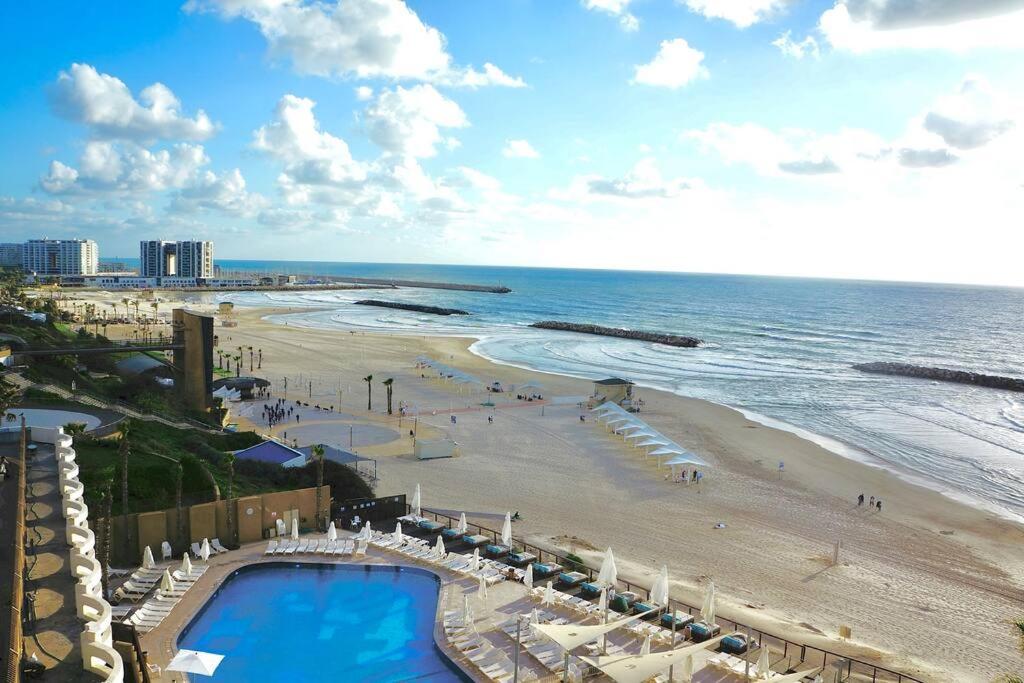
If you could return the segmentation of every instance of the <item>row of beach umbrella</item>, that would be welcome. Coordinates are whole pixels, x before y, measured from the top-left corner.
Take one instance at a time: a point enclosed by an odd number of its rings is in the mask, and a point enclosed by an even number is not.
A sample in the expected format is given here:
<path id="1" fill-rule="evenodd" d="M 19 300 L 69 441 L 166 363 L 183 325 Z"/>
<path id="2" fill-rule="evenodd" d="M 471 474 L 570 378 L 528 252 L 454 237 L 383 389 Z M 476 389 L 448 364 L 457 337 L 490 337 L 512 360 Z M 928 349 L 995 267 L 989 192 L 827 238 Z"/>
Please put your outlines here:
<path id="1" fill-rule="evenodd" d="M 606 402 L 591 410 L 597 414 L 597 420 L 603 423 L 615 433 L 621 435 L 625 441 L 634 447 L 647 449 L 644 454 L 657 457 L 660 465 L 664 464 L 672 466 L 681 465 L 710 466 L 703 458 L 689 451 L 651 427 L 634 413 L 630 413 L 614 402 Z M 665 463 L 661 462 L 663 457 L 669 458 Z"/>

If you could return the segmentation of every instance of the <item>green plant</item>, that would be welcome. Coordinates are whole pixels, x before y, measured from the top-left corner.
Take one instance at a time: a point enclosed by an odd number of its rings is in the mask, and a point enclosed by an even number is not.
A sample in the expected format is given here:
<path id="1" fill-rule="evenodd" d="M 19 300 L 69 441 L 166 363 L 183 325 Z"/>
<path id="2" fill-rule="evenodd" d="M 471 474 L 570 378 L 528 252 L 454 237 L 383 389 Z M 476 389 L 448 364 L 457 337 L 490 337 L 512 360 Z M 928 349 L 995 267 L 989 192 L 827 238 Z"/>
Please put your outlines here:
<path id="1" fill-rule="evenodd" d="M 64 433 L 72 436 L 84 434 L 87 426 L 85 423 L 75 422 L 70 422 L 63 425 Z"/>

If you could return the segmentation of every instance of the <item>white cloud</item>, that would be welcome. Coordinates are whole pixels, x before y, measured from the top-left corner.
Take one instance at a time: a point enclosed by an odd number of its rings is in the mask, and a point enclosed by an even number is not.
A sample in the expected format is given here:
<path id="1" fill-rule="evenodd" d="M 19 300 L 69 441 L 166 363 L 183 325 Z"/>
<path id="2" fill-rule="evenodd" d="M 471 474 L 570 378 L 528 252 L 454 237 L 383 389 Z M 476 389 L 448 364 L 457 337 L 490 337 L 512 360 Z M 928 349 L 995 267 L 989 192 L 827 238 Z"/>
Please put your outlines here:
<path id="1" fill-rule="evenodd" d="M 629 6 L 632 0 L 581 0 L 583 7 L 589 10 L 602 12 L 618 18 L 620 26 L 627 31 L 636 31 L 639 27 L 639 21 L 636 16 L 629 12 Z"/>
<path id="2" fill-rule="evenodd" d="M 365 118 L 366 129 L 371 140 L 388 152 L 416 157 L 430 157 L 436 155 L 436 146 L 443 141 L 442 128 L 460 128 L 469 125 L 466 116 L 458 104 L 444 96 L 429 84 L 420 84 L 407 89 L 401 86 L 380 92 L 375 102 L 367 108 Z"/>
<path id="3" fill-rule="evenodd" d="M 526 139 L 508 139 L 501 153 L 508 158 L 526 158 L 535 159 L 540 157 L 539 153 Z"/>
<path id="4" fill-rule="evenodd" d="M 303 0 L 189 0 L 185 6 L 186 11 L 212 11 L 228 19 L 240 17 L 256 24 L 267 42 L 272 56 L 288 58 L 298 73 L 328 77 L 383 78 L 417 80 L 455 86 L 477 87 L 491 85 L 518 87 L 524 85 L 520 79 L 511 77 L 489 63 L 482 72 L 469 67 L 455 67 L 446 49 L 445 38 L 437 29 L 427 25 L 401 0 L 338 0 L 334 2 L 315 2 Z"/>
<path id="5" fill-rule="evenodd" d="M 40 180 L 41 188 L 52 194 L 140 194 L 184 187 L 209 160 L 202 146 L 182 142 L 166 149 L 150 150 L 131 143 L 122 144 L 104 141 L 94 141 L 86 144 L 77 169 L 58 161 L 51 162 L 49 173 Z"/>
<path id="6" fill-rule="evenodd" d="M 710 19 L 722 19 L 730 22 L 742 29 L 771 17 L 787 5 L 792 0 L 676 0 L 687 6 L 691 11 L 701 14 Z"/>
<path id="7" fill-rule="evenodd" d="M 367 86 L 360 86 L 355 89 L 356 99 L 359 101 L 368 101 L 372 99 L 374 92 L 372 88 Z"/>
<path id="8" fill-rule="evenodd" d="M 180 102 L 171 90 L 161 83 L 155 83 L 143 89 L 137 101 L 123 82 L 114 76 L 100 73 L 91 65 L 74 63 L 68 71 L 61 72 L 52 92 L 52 101 L 55 111 L 66 118 L 89 126 L 95 136 L 100 138 L 145 141 L 158 140 L 202 140 L 211 136 L 216 128 L 207 115 L 200 109 L 192 119 L 180 113 Z"/>
<path id="9" fill-rule="evenodd" d="M 678 197 L 682 192 L 691 188 L 696 181 L 684 178 L 664 179 L 654 158 L 649 157 L 640 160 L 623 177 L 609 178 L 597 175 L 582 176 L 573 182 L 578 191 L 581 187 L 587 196 L 628 200 L 667 199 Z"/>
<path id="10" fill-rule="evenodd" d="M 797 59 L 803 59 L 806 55 L 815 59 L 820 59 L 820 50 L 816 39 L 812 36 L 806 36 L 802 41 L 796 42 L 791 37 L 791 31 L 788 30 L 771 44 L 776 47 L 781 51 L 783 55 Z"/>
<path id="11" fill-rule="evenodd" d="M 709 72 L 702 64 L 704 53 L 689 46 L 684 38 L 662 41 L 657 54 L 650 63 L 635 66 L 634 82 L 649 85 L 677 89 L 697 79 L 709 78 Z"/>
<path id="12" fill-rule="evenodd" d="M 962 150 L 978 148 L 1011 130 L 1015 125 L 1010 104 L 992 90 L 982 78 L 969 77 L 962 82 L 957 92 L 952 95 L 941 98 L 925 115 L 923 127 L 942 138 L 947 145 Z"/>
<path id="13" fill-rule="evenodd" d="M 267 205 L 266 199 L 260 195 L 246 191 L 246 183 L 240 170 L 236 168 L 231 171 L 218 175 L 211 171 L 206 171 L 197 175 L 174 197 L 170 210 L 183 213 L 193 213 L 201 209 L 210 209 L 241 216 L 253 216 L 260 209 Z"/>
<path id="14" fill-rule="evenodd" d="M 471 167 L 461 166 L 458 170 L 469 184 L 474 188 L 482 190 L 495 191 L 501 189 L 501 182 L 496 178 Z"/>
<path id="15" fill-rule="evenodd" d="M 961 52 L 974 49 L 1005 48 L 1024 49 L 1024 3 L 1017 0 L 877 0 L 837 0 L 834 6 L 821 15 L 818 29 L 835 49 L 859 53 L 881 50 L 922 49 Z"/>

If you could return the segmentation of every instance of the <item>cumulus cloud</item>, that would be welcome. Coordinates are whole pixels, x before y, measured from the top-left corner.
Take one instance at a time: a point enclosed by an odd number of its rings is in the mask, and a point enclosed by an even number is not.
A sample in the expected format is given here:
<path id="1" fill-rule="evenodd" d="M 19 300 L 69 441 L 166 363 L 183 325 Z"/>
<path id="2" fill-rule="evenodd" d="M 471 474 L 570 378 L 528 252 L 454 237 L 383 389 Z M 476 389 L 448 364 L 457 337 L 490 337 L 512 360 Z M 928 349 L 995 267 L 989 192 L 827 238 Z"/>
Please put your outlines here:
<path id="1" fill-rule="evenodd" d="M 957 162 L 959 158 L 945 148 L 927 149 L 901 148 L 898 152 L 898 160 L 901 165 L 910 168 L 941 168 Z"/>
<path id="2" fill-rule="evenodd" d="M 356 99 L 359 101 L 368 101 L 372 99 L 374 92 L 372 88 L 367 86 L 360 86 L 355 89 Z"/>
<path id="3" fill-rule="evenodd" d="M 958 51 L 999 47 L 1013 49 L 1024 48 L 1020 37 L 1024 31 L 1024 0 L 899 0 L 836 0 L 835 5 L 823 13 L 819 20 L 818 29 L 834 48 L 859 53 L 881 50 L 918 49 Z"/>
<path id="4" fill-rule="evenodd" d="M 702 65 L 704 53 L 689 46 L 685 39 L 677 39 L 662 41 L 657 54 L 649 63 L 635 66 L 635 73 L 633 82 L 647 85 L 677 89 L 697 79 L 709 77 L 709 71 Z"/>
<path id="5" fill-rule="evenodd" d="M 130 143 L 117 143 L 106 141 L 93 141 L 86 144 L 76 169 L 56 160 L 51 163 L 49 173 L 40 180 L 41 188 L 52 194 L 138 194 L 156 192 L 185 186 L 209 160 L 202 146 L 185 143 L 179 143 L 169 148 L 152 150 Z"/>
<path id="6" fill-rule="evenodd" d="M 702 15 L 710 19 L 722 19 L 730 22 L 741 28 L 745 28 L 771 17 L 787 5 L 791 0 L 676 0 L 694 12 Z"/>
<path id="7" fill-rule="evenodd" d="M 539 153 L 526 139 L 508 139 L 501 153 L 506 157 L 511 158 L 528 158 L 535 159 L 540 157 Z"/>
<path id="8" fill-rule="evenodd" d="M 183 213 L 194 213 L 201 209 L 211 209 L 238 216 L 251 216 L 268 203 L 261 195 L 246 191 L 246 182 L 240 170 L 236 169 L 219 175 L 211 171 L 202 172 L 192 179 L 172 200 L 171 210 Z"/>
<path id="9" fill-rule="evenodd" d="M 520 87 L 525 85 L 520 78 L 511 77 L 494 65 L 486 64 L 483 71 L 453 65 L 441 32 L 423 22 L 418 15 L 401 0 L 338 0 L 332 3 L 301 0 L 190 0 L 185 5 L 186 11 L 211 11 L 227 19 L 242 18 L 255 24 L 268 42 L 271 55 L 288 59 L 298 73 L 325 77 L 384 78 L 417 80 L 454 86 L 477 87 L 489 85 Z"/>
<path id="10" fill-rule="evenodd" d="M 367 133 L 372 141 L 389 152 L 416 157 L 430 157 L 435 155 L 437 145 L 443 141 L 442 128 L 460 128 L 468 125 L 468 119 L 458 104 L 444 96 L 430 84 L 421 84 L 407 89 L 399 85 L 393 90 L 384 89 L 367 109 L 365 115 Z"/>
<path id="11" fill-rule="evenodd" d="M 812 36 L 807 36 L 801 41 L 794 41 L 791 37 L 791 31 L 788 30 L 771 44 L 778 48 L 783 55 L 797 59 L 802 59 L 806 56 L 816 59 L 820 59 L 820 50 L 817 40 Z"/>
<path id="12" fill-rule="evenodd" d="M 627 31 L 636 31 L 639 27 L 639 20 L 628 10 L 632 0 L 581 0 L 583 7 L 589 10 L 602 12 L 618 18 L 620 26 Z"/>
<path id="13" fill-rule="evenodd" d="M 161 83 L 155 83 L 143 89 L 137 101 L 124 82 L 113 76 L 98 72 L 92 65 L 75 63 L 66 71 L 61 72 L 52 90 L 51 99 L 54 110 L 63 117 L 89 126 L 94 136 L 99 138 L 143 141 L 162 140 L 203 140 L 213 135 L 217 127 L 201 109 L 191 119 L 180 112 L 181 103 L 171 90 Z"/>
<path id="14" fill-rule="evenodd" d="M 681 192 L 691 187 L 691 182 L 683 178 L 666 179 L 662 177 L 655 160 L 651 158 L 646 158 L 639 161 L 627 174 L 619 178 L 590 177 L 585 181 L 589 194 L 631 199 L 665 199 L 678 196 Z"/>
<path id="15" fill-rule="evenodd" d="M 784 172 L 799 175 L 820 175 L 825 174 L 838 173 L 840 169 L 833 160 L 826 156 L 817 160 L 806 159 L 780 162 L 777 167 Z"/>

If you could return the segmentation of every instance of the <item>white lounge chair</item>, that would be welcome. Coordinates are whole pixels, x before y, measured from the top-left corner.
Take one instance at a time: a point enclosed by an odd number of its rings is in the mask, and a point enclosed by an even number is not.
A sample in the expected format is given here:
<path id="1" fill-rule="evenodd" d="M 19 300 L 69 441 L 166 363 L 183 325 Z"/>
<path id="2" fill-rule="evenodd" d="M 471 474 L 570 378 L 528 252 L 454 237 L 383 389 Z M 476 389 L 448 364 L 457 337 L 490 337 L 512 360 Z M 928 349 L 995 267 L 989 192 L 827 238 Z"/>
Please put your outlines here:
<path id="1" fill-rule="evenodd" d="M 277 540 L 270 540 L 264 554 L 266 555 L 270 555 L 274 554 L 278 547 L 279 543 Z"/>
<path id="2" fill-rule="evenodd" d="M 161 548 L 162 556 L 163 560 L 168 560 L 172 558 L 173 553 L 172 548 L 168 541 L 164 540 L 161 544 Z"/>
<path id="3" fill-rule="evenodd" d="M 218 538 L 215 538 L 210 541 L 211 549 L 218 553 L 226 553 L 230 550 L 222 545 Z"/>
<path id="4" fill-rule="evenodd" d="M 195 558 L 199 558 L 201 555 L 201 544 L 198 542 L 194 542 L 191 544 L 192 556 Z"/>

